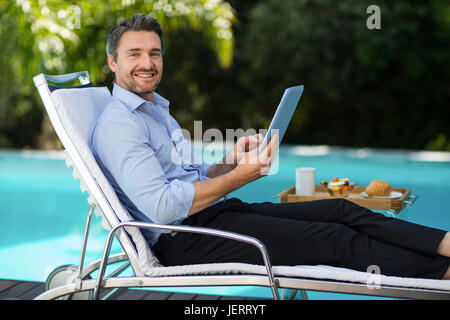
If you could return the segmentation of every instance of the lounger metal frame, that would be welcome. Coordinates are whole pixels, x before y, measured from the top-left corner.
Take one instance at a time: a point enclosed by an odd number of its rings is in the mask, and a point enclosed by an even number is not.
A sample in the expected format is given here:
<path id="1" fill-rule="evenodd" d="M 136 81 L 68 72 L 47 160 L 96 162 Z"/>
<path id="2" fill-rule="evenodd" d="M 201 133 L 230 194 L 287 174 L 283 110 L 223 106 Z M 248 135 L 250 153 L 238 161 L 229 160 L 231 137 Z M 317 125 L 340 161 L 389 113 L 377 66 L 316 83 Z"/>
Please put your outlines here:
<path id="1" fill-rule="evenodd" d="M 450 299 L 450 292 L 446 291 L 384 286 L 374 289 L 366 284 L 306 278 L 297 278 L 278 276 L 274 276 L 270 259 L 265 246 L 257 239 L 244 235 L 207 228 L 184 226 L 162 225 L 132 221 L 120 222 L 112 207 L 97 183 L 90 173 L 85 163 L 61 122 L 51 99 L 47 80 L 61 84 L 78 78 L 83 85 L 91 83 L 88 71 L 63 75 L 53 76 L 40 74 L 33 78 L 51 122 L 66 151 L 68 157 L 67 164 L 73 166 L 74 172 L 74 178 L 80 180 L 82 190 L 87 190 L 89 194 L 88 201 L 90 205 L 84 233 L 81 252 L 80 263 L 75 281 L 46 291 L 35 298 L 47 300 L 87 291 L 93 291 L 93 298 L 98 299 L 102 289 L 135 288 L 143 288 L 199 286 L 258 286 L 271 288 L 274 300 L 280 298 L 278 289 L 288 289 L 301 290 L 305 298 L 305 290 L 320 291 L 388 297 L 420 299 Z M 130 227 L 169 230 L 180 232 L 191 232 L 223 237 L 247 243 L 256 246 L 261 254 L 267 274 L 263 275 L 248 274 L 230 275 L 202 275 L 151 277 L 145 276 L 139 265 L 136 249 L 125 229 Z M 102 215 L 102 223 L 109 231 L 102 257 L 83 268 L 92 214 L 95 210 L 96 214 Z M 111 244 L 114 237 L 118 239 L 123 251 L 122 253 L 110 255 Z M 112 274 L 105 276 L 106 266 L 125 261 Z M 135 276 L 119 277 L 117 276 L 130 265 Z M 97 279 L 88 279 L 87 276 L 98 270 Z"/>

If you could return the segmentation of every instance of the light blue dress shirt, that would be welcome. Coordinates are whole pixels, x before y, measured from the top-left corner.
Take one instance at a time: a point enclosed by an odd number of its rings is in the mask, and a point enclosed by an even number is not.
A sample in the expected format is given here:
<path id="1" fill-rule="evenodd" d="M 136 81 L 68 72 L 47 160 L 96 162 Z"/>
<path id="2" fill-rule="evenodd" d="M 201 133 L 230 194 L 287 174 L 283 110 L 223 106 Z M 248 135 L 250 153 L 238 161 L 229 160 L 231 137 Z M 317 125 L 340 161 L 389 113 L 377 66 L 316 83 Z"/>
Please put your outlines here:
<path id="1" fill-rule="evenodd" d="M 192 150 L 189 142 L 184 139 L 181 129 L 176 121 L 169 113 L 169 101 L 154 92 L 153 102 L 149 102 L 114 83 L 113 92 L 113 100 L 106 108 L 100 117 L 94 130 L 90 145 L 92 151 L 100 167 L 112 185 L 121 201 L 135 220 L 161 224 L 180 224 L 187 216 L 192 204 L 195 192 L 193 182 L 210 179 L 206 176 L 211 165 L 199 161 Z M 150 245 L 154 244 L 163 231 L 146 230 L 142 229 L 142 233 Z"/>

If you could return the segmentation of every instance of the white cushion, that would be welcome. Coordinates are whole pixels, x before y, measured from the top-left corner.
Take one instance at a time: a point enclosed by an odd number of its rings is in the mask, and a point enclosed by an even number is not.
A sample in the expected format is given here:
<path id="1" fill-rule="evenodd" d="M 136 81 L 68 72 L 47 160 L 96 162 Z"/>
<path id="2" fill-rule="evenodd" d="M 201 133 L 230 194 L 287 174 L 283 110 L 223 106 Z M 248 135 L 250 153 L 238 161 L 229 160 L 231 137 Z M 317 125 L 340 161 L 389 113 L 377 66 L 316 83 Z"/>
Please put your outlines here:
<path id="1" fill-rule="evenodd" d="M 58 89 L 51 93 L 51 97 L 57 110 L 61 121 L 71 140 L 87 167 L 91 175 L 96 181 L 100 190 L 105 196 L 120 221 L 129 221 L 134 220 L 120 201 L 111 185 L 104 175 L 97 163 L 89 147 L 89 142 L 98 119 L 112 98 L 109 90 L 105 87 L 93 87 L 91 88 Z M 125 228 L 130 235 L 136 247 L 140 266 L 144 274 L 149 273 L 154 266 L 161 266 L 158 260 L 151 251 L 146 241 L 140 231 L 136 228 Z M 108 221 L 110 225 L 112 221 Z"/>

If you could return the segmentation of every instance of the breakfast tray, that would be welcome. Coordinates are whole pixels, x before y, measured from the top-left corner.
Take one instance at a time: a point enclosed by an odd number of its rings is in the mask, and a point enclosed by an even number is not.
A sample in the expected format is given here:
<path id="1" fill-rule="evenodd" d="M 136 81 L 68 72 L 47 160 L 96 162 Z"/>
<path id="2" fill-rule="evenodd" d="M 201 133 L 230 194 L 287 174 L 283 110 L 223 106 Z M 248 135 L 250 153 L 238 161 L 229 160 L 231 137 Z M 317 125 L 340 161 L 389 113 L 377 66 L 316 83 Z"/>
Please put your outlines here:
<path id="1" fill-rule="evenodd" d="M 405 208 L 412 205 L 418 197 L 411 194 L 411 189 L 392 189 L 392 191 L 402 192 L 402 196 L 394 199 L 386 198 L 375 198 L 365 197 L 361 195 L 361 192 L 365 191 L 366 187 L 356 187 L 345 197 L 331 196 L 327 191 L 325 187 L 321 185 L 315 185 L 315 196 L 301 196 L 295 194 L 295 185 L 283 191 L 276 196 L 280 196 L 280 202 L 297 202 L 310 201 L 335 198 L 343 198 L 353 202 L 361 206 L 371 209 L 384 210 L 397 215 Z"/>

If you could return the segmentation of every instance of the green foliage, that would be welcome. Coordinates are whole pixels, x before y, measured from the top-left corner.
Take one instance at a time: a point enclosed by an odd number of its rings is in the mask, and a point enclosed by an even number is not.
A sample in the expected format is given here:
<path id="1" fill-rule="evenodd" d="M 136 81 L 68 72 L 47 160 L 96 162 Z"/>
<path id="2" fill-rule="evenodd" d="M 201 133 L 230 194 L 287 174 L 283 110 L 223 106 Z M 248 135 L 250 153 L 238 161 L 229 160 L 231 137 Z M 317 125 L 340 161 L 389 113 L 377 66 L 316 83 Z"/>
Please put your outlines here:
<path id="1" fill-rule="evenodd" d="M 435 151 L 445 151 L 449 152 L 450 150 L 450 139 L 444 134 L 441 133 L 437 135 L 437 136 L 434 140 L 430 141 L 426 146 L 427 151 L 428 150 Z"/>
<path id="2" fill-rule="evenodd" d="M 296 123 L 289 128 L 287 140 L 295 143 L 404 148 L 422 148 L 439 132 L 450 135 L 448 102 L 450 97 L 449 84 L 450 38 L 449 1 L 377 1 L 381 11 L 381 30 L 369 30 L 366 26 L 366 9 L 373 1 L 354 0 L 340 1 L 319 0 L 311 1 L 288 0 L 281 2 L 274 0 L 268 0 L 258 4 L 253 10 L 246 39 L 249 70 L 245 83 L 252 83 L 250 90 L 256 104 L 266 113 L 270 113 L 282 90 L 286 86 L 302 83 L 306 86 L 300 109 L 296 114 Z M 265 95 L 257 93 L 265 90 Z"/>
<path id="3" fill-rule="evenodd" d="M 360 147 L 405 148 L 439 150 L 448 150 L 450 133 L 448 102 L 450 98 L 450 1 L 391 1 L 347 0 L 343 1 L 321 0 L 231 0 L 227 2 L 215 0 L 164 0 L 154 1 L 120 0 L 104 1 L 22 0 L 10 1 L 0 0 L 0 67 L 3 72 L 0 83 L 0 147 L 43 146 L 39 139 L 45 132 L 42 104 L 32 83 L 32 77 L 40 72 L 59 73 L 88 70 L 97 85 L 110 85 L 112 78 L 106 63 L 105 48 L 106 34 L 110 27 L 135 13 L 150 13 L 162 23 L 165 33 L 164 77 L 158 92 L 171 101 L 171 110 L 183 128 L 192 129 L 194 120 L 203 120 L 203 130 L 213 127 L 221 129 L 224 134 L 227 128 L 258 129 L 267 127 L 284 88 L 298 84 L 305 84 L 305 90 L 298 110 L 283 141 L 288 143 L 340 145 Z M 381 10 L 381 29 L 369 30 L 366 26 L 368 5 L 377 4 Z M 81 9 L 80 28 L 74 28 L 74 11 L 67 11 L 73 4 Z"/>
<path id="4" fill-rule="evenodd" d="M 234 43 L 232 24 L 236 21 L 234 12 L 229 4 L 220 0 L 170 0 L 148 1 L 122 0 L 97 1 L 89 0 L 70 1 L 58 0 L 0 0 L 0 69 L 4 71 L 0 83 L 3 94 L 0 99 L 0 147 L 9 147 L 13 148 L 42 146 L 43 142 L 38 140 L 41 129 L 40 125 L 44 115 L 41 102 L 32 83 L 32 77 L 39 73 L 58 74 L 84 70 L 88 70 L 95 85 L 110 84 L 111 75 L 106 63 L 105 44 L 108 30 L 113 26 L 136 13 L 145 13 L 156 17 L 162 25 L 166 35 L 166 42 L 170 42 L 170 34 L 180 29 L 199 30 L 207 45 L 215 52 L 219 65 L 223 68 L 229 67 L 232 62 Z"/>
<path id="5" fill-rule="evenodd" d="M 378 1 L 381 11 L 381 30 L 369 30 L 366 26 L 368 15 L 365 10 L 373 1 L 355 0 L 337 1 L 327 0 L 270 0 L 243 2 L 237 0 L 230 2 L 236 10 L 240 23 L 235 27 L 236 47 L 233 65 L 228 70 L 221 70 L 214 61 L 212 53 L 201 45 L 201 38 L 189 32 L 172 34 L 174 50 L 184 52 L 173 61 L 183 61 L 175 66 L 174 74 L 166 75 L 161 89 L 173 101 L 173 109 L 184 127 L 192 129 L 193 120 L 203 119 L 203 128 L 216 127 L 225 132 L 226 128 L 267 128 L 284 88 L 298 84 L 305 84 L 305 90 L 298 110 L 295 114 L 284 141 L 288 143 L 341 145 L 345 146 L 390 148 L 439 149 L 442 143 L 433 143 L 439 133 L 450 137 L 449 114 L 450 80 L 450 7 L 449 2 L 437 1 Z M 189 43 L 195 44 L 185 51 Z"/>

